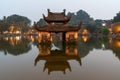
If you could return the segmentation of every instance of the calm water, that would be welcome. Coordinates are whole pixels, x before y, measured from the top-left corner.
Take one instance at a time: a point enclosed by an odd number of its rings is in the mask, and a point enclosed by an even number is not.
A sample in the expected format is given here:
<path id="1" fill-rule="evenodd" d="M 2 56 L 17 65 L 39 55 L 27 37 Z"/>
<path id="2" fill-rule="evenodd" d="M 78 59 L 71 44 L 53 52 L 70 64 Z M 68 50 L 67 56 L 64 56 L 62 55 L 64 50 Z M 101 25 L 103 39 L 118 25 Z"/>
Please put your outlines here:
<path id="1" fill-rule="evenodd" d="M 58 40 L 53 42 L 52 44 L 39 44 L 37 38 L 29 37 L 7 37 L 3 38 L 0 38 L 0 80 L 120 80 L 120 40 L 116 40 L 104 38 L 92 38 L 88 39 L 85 37 L 80 38 L 77 44 L 62 44 L 62 42 Z M 58 50 L 53 50 L 56 46 Z"/>

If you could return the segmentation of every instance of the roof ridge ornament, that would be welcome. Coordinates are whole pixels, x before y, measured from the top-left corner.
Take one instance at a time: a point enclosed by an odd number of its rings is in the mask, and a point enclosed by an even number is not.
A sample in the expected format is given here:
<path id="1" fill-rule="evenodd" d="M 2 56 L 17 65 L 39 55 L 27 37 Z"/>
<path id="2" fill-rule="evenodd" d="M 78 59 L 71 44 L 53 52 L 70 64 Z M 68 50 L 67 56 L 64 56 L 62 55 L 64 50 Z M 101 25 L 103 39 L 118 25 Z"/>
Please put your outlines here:
<path id="1" fill-rule="evenodd" d="M 47 9 L 48 12 L 50 12 L 50 9 Z"/>
<path id="2" fill-rule="evenodd" d="M 63 9 L 64 13 L 66 12 L 66 9 Z"/>

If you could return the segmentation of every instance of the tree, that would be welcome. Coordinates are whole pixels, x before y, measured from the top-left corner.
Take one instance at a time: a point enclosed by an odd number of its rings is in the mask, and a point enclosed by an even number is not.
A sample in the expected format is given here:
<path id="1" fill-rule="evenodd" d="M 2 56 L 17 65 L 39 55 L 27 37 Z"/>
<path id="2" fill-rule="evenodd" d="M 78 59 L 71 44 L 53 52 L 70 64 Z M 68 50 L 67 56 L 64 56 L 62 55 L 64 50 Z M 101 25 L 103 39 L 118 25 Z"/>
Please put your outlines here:
<path id="1" fill-rule="evenodd" d="M 38 25 L 43 26 L 47 24 L 44 19 L 40 19 L 37 23 Z"/>
<path id="2" fill-rule="evenodd" d="M 96 25 L 101 27 L 102 25 L 103 20 L 99 19 L 98 19 L 94 21 L 96 22 L 95 23 Z"/>
<path id="3" fill-rule="evenodd" d="M 96 33 L 97 29 L 98 29 L 96 25 L 94 24 L 88 24 L 84 27 L 91 33 Z"/>
<path id="4" fill-rule="evenodd" d="M 76 12 L 76 16 L 75 13 L 70 13 L 70 11 L 67 15 L 69 16 L 70 14 L 72 17 L 69 23 L 69 24 L 76 25 L 77 25 L 81 22 L 85 24 L 93 23 L 94 21 L 89 15 L 88 13 L 82 10 L 78 10 L 80 11 Z"/>
<path id="5" fill-rule="evenodd" d="M 109 33 L 109 31 L 107 27 L 102 27 L 100 31 L 103 35 L 108 35 Z"/>
<path id="6" fill-rule="evenodd" d="M 0 20 L 0 31 L 2 34 L 2 31 L 4 31 L 8 29 L 8 26 L 6 17 L 4 15 L 3 20 Z"/>
<path id="7" fill-rule="evenodd" d="M 119 14 L 118 12 L 114 18 L 113 17 L 113 22 L 120 22 L 120 11 Z"/>
<path id="8" fill-rule="evenodd" d="M 26 31 L 30 25 L 31 23 L 31 21 L 26 17 L 14 14 L 15 15 L 8 16 L 7 18 L 4 16 L 3 20 L 0 20 L 0 31 L 3 31 L 8 30 L 11 25 L 13 25 L 18 28 L 21 28 L 22 27 L 24 31 Z"/>

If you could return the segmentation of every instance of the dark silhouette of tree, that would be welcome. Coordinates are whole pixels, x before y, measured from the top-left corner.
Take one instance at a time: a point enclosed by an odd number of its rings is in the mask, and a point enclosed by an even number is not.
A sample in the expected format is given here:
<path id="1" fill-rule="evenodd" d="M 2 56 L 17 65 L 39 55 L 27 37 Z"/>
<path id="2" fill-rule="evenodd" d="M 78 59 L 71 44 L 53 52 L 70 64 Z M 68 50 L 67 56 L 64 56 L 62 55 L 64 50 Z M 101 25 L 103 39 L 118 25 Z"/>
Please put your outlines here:
<path id="1" fill-rule="evenodd" d="M 38 25 L 43 26 L 47 24 L 44 19 L 40 19 L 37 23 Z"/>
<path id="2" fill-rule="evenodd" d="M 11 45 L 9 41 L 7 41 L 2 38 L 0 40 L 0 45 L 1 43 L 0 47 L 0 51 L 3 51 L 5 55 L 6 54 L 11 54 L 16 56 L 19 55 L 24 54 L 31 50 L 31 45 L 29 45 L 30 42 L 24 39 L 22 39 L 22 40 L 17 43 L 19 44 Z"/>
<path id="3" fill-rule="evenodd" d="M 82 10 L 80 10 L 77 12 L 75 13 L 77 14 L 69 12 L 67 15 L 71 15 L 72 17 L 69 23 L 69 24 L 76 25 L 78 25 L 81 21 L 84 25 L 85 24 L 93 23 L 94 22 L 93 18 L 90 17 L 88 13 Z"/>
<path id="4" fill-rule="evenodd" d="M 113 22 L 120 22 L 120 11 L 119 14 L 118 12 L 114 18 L 113 17 Z"/>
<path id="5" fill-rule="evenodd" d="M 91 33 L 95 33 L 99 30 L 96 30 L 99 28 L 95 25 L 97 24 L 88 24 L 84 27 Z"/>
<path id="6" fill-rule="evenodd" d="M 100 33 L 102 33 L 104 35 L 108 35 L 109 33 L 109 31 L 107 27 L 103 27 L 100 29 Z"/>
<path id="7" fill-rule="evenodd" d="M 7 16 L 9 17 L 4 16 L 2 21 L 1 19 L 0 22 L 0 31 L 3 31 L 8 30 L 11 25 L 15 25 L 13 26 L 21 28 L 25 31 L 27 30 L 31 23 L 31 21 L 26 17 L 14 14 L 15 15 Z"/>
<path id="8" fill-rule="evenodd" d="M 26 17 L 14 14 L 15 15 L 8 16 L 7 19 L 8 24 L 11 25 L 12 24 L 20 28 L 25 31 L 27 30 L 30 25 L 31 21 Z"/>
<path id="9" fill-rule="evenodd" d="M 99 19 L 95 20 L 96 25 L 98 26 L 102 26 L 102 24 L 103 20 Z"/>

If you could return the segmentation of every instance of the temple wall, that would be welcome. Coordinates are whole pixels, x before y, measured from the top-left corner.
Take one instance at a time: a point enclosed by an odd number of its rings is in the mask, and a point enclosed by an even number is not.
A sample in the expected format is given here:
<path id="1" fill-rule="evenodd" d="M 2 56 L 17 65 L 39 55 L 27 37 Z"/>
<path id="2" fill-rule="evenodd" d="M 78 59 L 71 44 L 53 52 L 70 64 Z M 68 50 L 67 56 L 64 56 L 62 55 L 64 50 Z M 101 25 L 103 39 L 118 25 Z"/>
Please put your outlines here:
<path id="1" fill-rule="evenodd" d="M 66 41 L 73 40 L 77 40 L 78 38 L 78 32 L 67 32 L 66 35 Z"/>
<path id="2" fill-rule="evenodd" d="M 49 32 L 40 32 L 39 31 L 38 36 L 39 43 L 43 42 L 50 41 L 50 39 L 51 37 Z"/>

